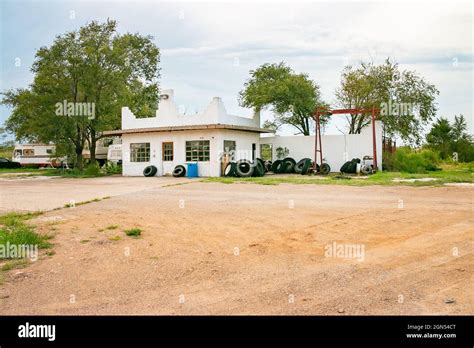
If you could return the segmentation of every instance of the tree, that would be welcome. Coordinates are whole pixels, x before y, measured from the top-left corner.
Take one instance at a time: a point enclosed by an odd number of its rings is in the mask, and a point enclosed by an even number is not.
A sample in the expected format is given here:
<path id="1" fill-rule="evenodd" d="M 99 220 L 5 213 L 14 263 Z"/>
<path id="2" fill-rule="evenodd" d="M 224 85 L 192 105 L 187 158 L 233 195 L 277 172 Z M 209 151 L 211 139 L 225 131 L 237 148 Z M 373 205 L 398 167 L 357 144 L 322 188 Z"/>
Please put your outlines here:
<path id="1" fill-rule="evenodd" d="M 317 107 L 326 106 L 321 99 L 319 87 L 315 82 L 311 81 L 306 74 L 295 74 L 289 66 L 282 62 L 278 64 L 264 64 L 255 70 L 250 71 L 250 78 L 244 83 L 244 88 L 239 94 L 239 102 L 241 106 L 253 108 L 257 112 L 270 107 L 276 113 L 275 120 L 267 122 L 263 125 L 268 128 L 276 129 L 285 124 L 291 125 L 298 129 L 303 135 L 310 135 L 313 120 L 311 116 Z"/>
<path id="2" fill-rule="evenodd" d="M 429 147 L 439 152 L 442 159 L 452 158 L 456 153 L 456 159 L 464 162 L 474 161 L 474 144 L 472 136 L 466 132 L 467 128 L 467 125 L 463 115 L 455 116 L 455 119 L 451 125 L 447 119 L 442 117 L 436 120 L 430 131 L 426 136 L 426 142 Z"/>
<path id="3" fill-rule="evenodd" d="M 426 136 L 426 141 L 430 147 L 439 151 L 441 159 L 447 159 L 451 154 L 452 140 L 453 142 L 452 136 L 453 130 L 449 122 L 446 118 L 442 118 L 437 119 L 430 131 Z"/>
<path id="4" fill-rule="evenodd" d="M 435 96 L 439 93 L 435 86 L 428 83 L 414 72 L 405 70 L 401 71 L 396 63 L 392 63 L 388 58 L 383 65 L 377 65 L 370 63 L 362 63 L 356 68 L 347 65 L 342 72 L 340 87 L 336 91 L 336 98 L 339 105 L 344 108 L 376 108 L 381 109 L 380 117 L 383 122 L 385 135 L 390 136 L 398 135 L 405 141 L 411 143 L 420 143 L 424 124 L 431 120 L 436 113 Z M 352 114 L 347 117 L 350 134 L 360 133 L 362 129 L 370 123 L 370 118 L 362 114 Z"/>
<path id="5" fill-rule="evenodd" d="M 92 22 L 78 30 L 57 37 L 50 47 L 42 47 L 37 51 L 32 71 L 35 75 L 31 86 L 25 89 L 9 90 L 3 93 L 2 103 L 13 107 L 12 114 L 6 122 L 6 128 L 15 134 L 17 140 L 27 140 L 56 143 L 58 153 L 67 154 L 74 153 L 77 168 L 82 168 L 82 152 L 87 142 L 91 152 L 91 161 L 95 161 L 95 147 L 104 130 L 114 129 L 120 127 L 120 110 L 123 105 L 128 105 L 139 117 L 148 114 L 158 104 L 159 50 L 152 41 L 153 37 L 127 33 L 122 35 L 117 32 L 117 23 L 111 19 L 104 23 Z M 72 112 L 83 105 L 94 114 Z M 63 102 L 67 108 L 61 108 Z"/>

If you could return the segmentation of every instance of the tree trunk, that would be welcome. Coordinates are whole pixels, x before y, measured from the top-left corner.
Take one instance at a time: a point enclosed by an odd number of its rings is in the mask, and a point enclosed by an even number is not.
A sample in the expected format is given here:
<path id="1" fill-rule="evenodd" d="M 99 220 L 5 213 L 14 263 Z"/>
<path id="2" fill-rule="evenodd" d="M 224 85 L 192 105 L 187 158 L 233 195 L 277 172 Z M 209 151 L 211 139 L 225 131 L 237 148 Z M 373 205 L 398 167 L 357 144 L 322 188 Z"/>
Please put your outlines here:
<path id="1" fill-rule="evenodd" d="M 91 164 L 95 163 L 96 161 L 96 145 L 97 141 L 96 132 L 94 129 L 91 129 L 90 132 L 90 160 Z"/>
<path id="2" fill-rule="evenodd" d="M 76 146 L 75 149 L 76 156 L 76 160 L 75 167 L 81 171 L 83 170 L 83 153 L 82 155 L 83 150 L 83 146 Z"/>
<path id="3" fill-rule="evenodd" d="M 349 129 L 349 134 L 355 134 L 355 125 L 357 117 L 357 115 L 355 114 L 351 114 Z"/>

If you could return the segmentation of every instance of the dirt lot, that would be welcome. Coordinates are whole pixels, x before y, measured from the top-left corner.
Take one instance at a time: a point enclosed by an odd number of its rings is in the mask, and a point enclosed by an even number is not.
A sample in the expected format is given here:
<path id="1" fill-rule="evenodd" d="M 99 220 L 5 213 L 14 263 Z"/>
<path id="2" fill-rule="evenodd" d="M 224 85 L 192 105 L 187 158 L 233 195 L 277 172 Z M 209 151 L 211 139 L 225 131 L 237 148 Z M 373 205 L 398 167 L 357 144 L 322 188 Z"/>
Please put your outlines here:
<path id="1" fill-rule="evenodd" d="M 189 182 L 189 179 L 185 178 L 176 179 L 163 177 L 150 179 L 143 177 L 130 178 L 118 176 L 82 179 L 54 177 L 48 176 L 31 176 L 15 174 L 0 174 L 0 186 L 1 190 L 0 201 L 0 213 L 11 211 L 27 211 L 48 210 L 64 206 L 73 200 L 77 203 L 99 198 L 114 196 L 177 183 L 180 182 Z"/>
<path id="2" fill-rule="evenodd" d="M 351 187 L 347 186 L 223 184 L 188 181 L 184 185 L 169 179 L 165 185 L 158 178 L 153 185 L 149 179 L 143 189 L 143 178 L 107 178 L 103 184 L 127 185 L 128 190 L 112 189 L 117 194 L 109 199 L 80 206 L 48 212 L 33 221 L 41 232 L 54 234 L 54 255 L 44 255 L 25 269 L 9 271 L 5 283 L 0 286 L 0 314 L 321 314 L 340 315 L 365 314 L 474 314 L 473 189 L 468 187 Z M 48 181 L 48 191 L 37 181 L 7 198 L 19 204 L 26 198 L 24 192 L 37 192 L 35 200 L 48 200 L 46 194 L 71 187 L 62 179 Z M 335 243 L 364 246 L 364 258 L 327 257 L 325 246 Z M 97 179 L 74 179 L 77 190 L 101 191 L 102 185 L 94 186 Z M 127 237 L 122 230 L 139 226 L 144 232 L 140 238 Z M 105 229 L 111 225 L 119 225 L 117 229 Z M 74 192 L 61 194 L 74 197 Z M 5 185 L 2 181 L 2 196 Z"/>

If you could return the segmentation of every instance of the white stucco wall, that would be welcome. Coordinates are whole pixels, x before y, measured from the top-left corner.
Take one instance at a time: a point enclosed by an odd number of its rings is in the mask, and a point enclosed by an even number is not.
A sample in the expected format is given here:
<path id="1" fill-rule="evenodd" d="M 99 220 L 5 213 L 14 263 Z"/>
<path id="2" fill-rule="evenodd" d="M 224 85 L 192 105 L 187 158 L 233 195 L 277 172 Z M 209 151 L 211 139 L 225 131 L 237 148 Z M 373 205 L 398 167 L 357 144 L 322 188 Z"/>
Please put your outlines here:
<path id="1" fill-rule="evenodd" d="M 192 115 L 185 115 L 181 114 L 174 100 L 174 94 L 173 90 L 163 90 L 160 95 L 167 95 L 168 99 L 160 99 L 157 111 L 154 117 L 142 118 L 136 118 L 127 106 L 122 108 L 122 130 L 131 129 L 157 127 L 186 126 L 210 124 L 223 124 L 245 126 L 256 127 L 260 127 L 260 115 L 249 115 L 249 117 L 244 117 L 227 114 L 225 107 L 220 97 L 214 97 L 204 112 Z"/>
<path id="2" fill-rule="evenodd" d="M 345 162 L 354 158 L 362 158 L 367 155 L 372 156 L 372 128 L 370 125 L 362 130 L 361 134 L 331 135 L 322 135 L 323 160 L 331 166 L 331 171 L 338 172 L 340 168 Z M 315 141 L 314 136 L 265 136 L 260 139 L 260 144 L 272 144 L 273 160 L 277 159 L 276 152 L 276 148 L 280 147 L 287 147 L 290 151 L 288 155 L 298 161 L 304 157 L 314 159 Z M 380 121 L 376 121 L 376 137 L 377 159 L 377 165 L 380 171 L 382 167 L 382 126 Z M 319 153 L 318 155 L 318 163 L 319 161 Z"/>
<path id="3" fill-rule="evenodd" d="M 259 133 L 218 129 L 209 129 L 207 130 L 198 130 L 150 133 L 123 134 L 122 138 L 123 160 L 123 176 L 142 176 L 145 167 L 151 165 L 157 166 L 158 171 L 157 176 L 166 175 L 170 175 L 176 165 L 182 165 L 186 166 L 185 142 L 196 140 L 210 140 L 210 161 L 206 162 L 198 162 L 198 176 L 221 176 L 221 168 L 220 155 L 224 149 L 224 140 L 231 140 L 236 141 L 236 160 L 245 158 L 251 160 L 252 158 L 252 143 L 256 144 L 256 156 L 259 157 Z M 150 143 L 150 162 L 130 162 L 130 143 L 146 143 Z M 167 162 L 162 161 L 162 142 L 173 142 L 174 150 L 174 157 L 173 161 Z"/>

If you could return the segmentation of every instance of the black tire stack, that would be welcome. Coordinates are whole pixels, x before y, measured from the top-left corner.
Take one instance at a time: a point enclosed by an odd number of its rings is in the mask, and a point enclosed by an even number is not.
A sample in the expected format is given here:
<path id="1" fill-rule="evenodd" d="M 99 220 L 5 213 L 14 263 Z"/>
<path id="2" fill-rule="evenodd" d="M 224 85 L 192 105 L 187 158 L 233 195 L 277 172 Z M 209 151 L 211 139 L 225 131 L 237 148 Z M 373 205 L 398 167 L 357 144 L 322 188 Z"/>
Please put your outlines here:
<path id="1" fill-rule="evenodd" d="M 343 173 L 356 173 L 357 169 L 357 164 L 361 162 L 362 161 L 358 158 L 354 158 L 350 161 L 348 161 L 343 164 L 340 169 L 340 172 Z"/>
<path id="2" fill-rule="evenodd" d="M 273 162 L 271 170 L 275 173 L 294 173 L 304 175 L 310 173 L 312 166 L 313 168 L 314 162 L 309 158 L 304 158 L 297 162 L 291 157 L 287 157 L 287 158 Z M 329 173 L 331 168 L 327 163 L 322 163 L 321 167 L 316 163 L 316 171 L 321 173 L 325 175 Z"/>
<path id="3" fill-rule="evenodd" d="M 242 159 L 236 162 L 229 162 L 226 166 L 224 170 L 224 176 L 229 177 L 260 177 L 264 176 L 266 171 L 268 167 L 268 163 L 265 163 L 262 159 L 258 158 L 254 162 L 244 159 Z"/>
<path id="4" fill-rule="evenodd" d="M 268 161 L 264 161 L 258 157 L 254 162 L 244 159 L 234 162 L 229 162 L 226 166 L 223 173 L 225 177 L 259 177 L 264 176 L 266 172 L 281 173 L 294 173 L 304 175 L 309 174 L 314 163 L 310 158 L 304 158 L 297 162 L 292 157 L 287 157 L 282 160 Z M 320 166 L 316 164 L 316 170 L 322 174 L 329 174 L 331 167 L 326 163 L 324 163 Z"/>

